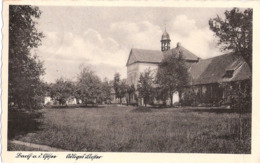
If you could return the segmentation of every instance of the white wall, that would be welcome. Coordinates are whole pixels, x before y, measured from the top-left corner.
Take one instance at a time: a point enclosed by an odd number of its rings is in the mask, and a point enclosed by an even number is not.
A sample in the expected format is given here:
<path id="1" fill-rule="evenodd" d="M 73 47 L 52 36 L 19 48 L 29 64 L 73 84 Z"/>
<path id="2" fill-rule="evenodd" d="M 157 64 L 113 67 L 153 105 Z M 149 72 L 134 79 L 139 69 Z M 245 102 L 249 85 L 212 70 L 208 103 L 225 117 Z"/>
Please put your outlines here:
<path id="1" fill-rule="evenodd" d="M 144 63 L 136 63 L 129 65 L 127 68 L 127 84 L 132 85 L 133 83 L 136 89 L 141 73 L 143 73 L 147 70 L 150 69 L 152 72 L 152 74 L 155 78 L 158 68 L 158 64 Z M 180 101 L 178 92 L 175 92 L 173 95 L 173 104 Z M 169 101 L 170 103 L 170 98 Z"/>
<path id="2" fill-rule="evenodd" d="M 52 102 L 52 101 L 51 97 L 48 96 L 44 98 L 44 103 L 45 105 L 50 102 Z"/>
<path id="3" fill-rule="evenodd" d="M 180 98 L 179 100 L 179 93 L 177 92 L 176 91 L 173 95 L 173 104 L 177 102 L 179 102 Z"/>
<path id="4" fill-rule="evenodd" d="M 144 72 L 149 69 L 152 71 L 152 75 L 155 77 L 156 74 L 158 69 L 158 64 L 144 63 L 138 63 L 139 65 L 139 77 L 140 75 L 140 74 Z"/>
<path id="5" fill-rule="evenodd" d="M 136 63 L 132 64 L 128 66 L 127 67 L 127 84 L 132 85 L 133 83 L 136 88 L 140 77 L 140 74 L 145 72 L 146 70 L 150 69 L 152 71 L 152 75 L 155 77 L 158 67 L 158 64 L 144 63 Z"/>
<path id="6" fill-rule="evenodd" d="M 133 64 L 132 64 L 128 66 L 127 67 L 127 83 L 128 85 L 132 85 L 132 84 L 136 85 L 137 81 L 137 77 L 139 69 L 138 71 L 138 65 L 139 64 L 135 63 Z"/>

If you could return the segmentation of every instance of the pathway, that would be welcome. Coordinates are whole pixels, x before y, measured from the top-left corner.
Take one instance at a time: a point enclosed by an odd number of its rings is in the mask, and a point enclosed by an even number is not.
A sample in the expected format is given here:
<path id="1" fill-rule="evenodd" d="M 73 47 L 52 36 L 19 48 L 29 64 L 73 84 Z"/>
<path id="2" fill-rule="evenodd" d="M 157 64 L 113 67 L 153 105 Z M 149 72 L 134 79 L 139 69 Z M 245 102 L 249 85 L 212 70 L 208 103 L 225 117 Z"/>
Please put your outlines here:
<path id="1" fill-rule="evenodd" d="M 16 140 L 11 140 L 13 141 L 8 141 L 13 144 L 21 145 L 32 148 L 38 149 L 44 151 L 59 152 L 70 152 L 67 150 L 62 149 L 51 147 L 49 146 L 36 144 L 32 143 L 24 142 Z"/>

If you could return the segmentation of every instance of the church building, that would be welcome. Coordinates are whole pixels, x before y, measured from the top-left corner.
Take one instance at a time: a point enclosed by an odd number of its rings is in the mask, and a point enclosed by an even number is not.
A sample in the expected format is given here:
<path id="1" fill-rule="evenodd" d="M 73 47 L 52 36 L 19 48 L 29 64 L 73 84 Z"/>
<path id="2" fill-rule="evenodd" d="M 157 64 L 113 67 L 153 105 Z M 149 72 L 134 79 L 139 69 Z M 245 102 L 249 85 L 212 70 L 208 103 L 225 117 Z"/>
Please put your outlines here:
<path id="1" fill-rule="evenodd" d="M 217 102 L 228 103 L 228 96 L 226 92 L 226 88 L 220 87 L 220 83 L 229 83 L 229 85 L 233 85 L 234 83 L 238 83 L 240 85 L 250 80 L 252 74 L 250 69 L 246 62 L 240 57 L 234 53 L 230 53 L 222 55 L 207 59 L 201 59 L 193 53 L 185 48 L 178 42 L 175 48 L 170 48 L 171 39 L 169 35 L 166 30 L 165 30 L 161 38 L 161 50 L 137 49 L 131 49 L 127 62 L 127 85 L 134 85 L 136 89 L 137 87 L 140 75 L 148 69 L 152 70 L 151 71 L 155 77 L 159 64 L 165 56 L 170 55 L 176 56 L 177 59 L 181 53 L 181 55 L 188 67 L 188 71 L 191 79 L 189 84 L 186 88 L 186 92 L 183 92 L 179 95 L 178 91 L 173 97 L 173 102 L 178 102 L 185 99 L 191 91 L 194 92 L 198 103 L 211 102 L 209 103 Z M 140 100 L 132 95 L 133 102 L 137 102 L 141 105 Z M 207 99 L 206 101 L 204 97 Z"/>

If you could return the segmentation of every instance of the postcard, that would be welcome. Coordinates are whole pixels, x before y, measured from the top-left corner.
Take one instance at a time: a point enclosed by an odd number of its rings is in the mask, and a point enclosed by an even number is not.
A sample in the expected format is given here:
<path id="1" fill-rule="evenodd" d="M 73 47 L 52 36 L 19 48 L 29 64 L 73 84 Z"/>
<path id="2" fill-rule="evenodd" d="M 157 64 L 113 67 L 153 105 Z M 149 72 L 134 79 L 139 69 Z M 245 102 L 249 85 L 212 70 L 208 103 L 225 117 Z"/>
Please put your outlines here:
<path id="1" fill-rule="evenodd" d="M 130 1 L 3 1 L 2 96 L 2 127 L 1 131 L 2 163 L 41 162 L 158 162 L 166 163 L 177 162 L 260 162 L 259 119 L 260 115 L 258 98 L 259 58 L 259 27 L 260 13 L 259 2 L 239 1 L 146 1 L 142 2 Z"/>

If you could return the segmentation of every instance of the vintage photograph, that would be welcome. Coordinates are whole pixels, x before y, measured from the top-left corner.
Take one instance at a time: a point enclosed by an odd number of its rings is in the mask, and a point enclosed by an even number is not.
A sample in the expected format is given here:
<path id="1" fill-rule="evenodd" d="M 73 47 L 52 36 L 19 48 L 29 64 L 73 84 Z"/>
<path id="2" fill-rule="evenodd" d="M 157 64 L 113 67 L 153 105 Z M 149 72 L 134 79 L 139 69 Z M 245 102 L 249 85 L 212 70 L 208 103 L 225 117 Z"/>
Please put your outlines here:
<path id="1" fill-rule="evenodd" d="M 237 154 L 251 154 L 252 104 L 252 66 L 253 8 L 229 8 L 155 7 L 75 6 L 9 5 L 8 66 L 8 133 L 7 151 L 42 151 L 57 152 L 61 151 L 94 152 L 191 153 Z"/>

